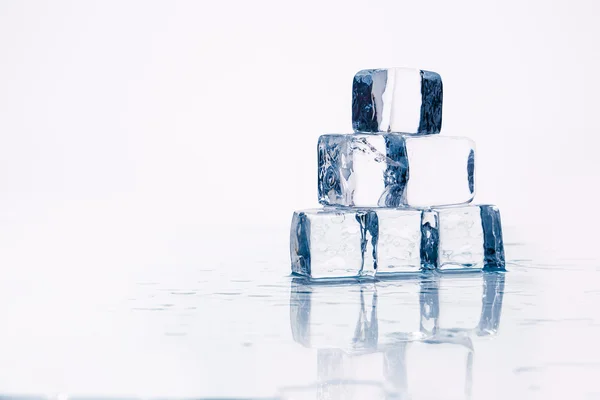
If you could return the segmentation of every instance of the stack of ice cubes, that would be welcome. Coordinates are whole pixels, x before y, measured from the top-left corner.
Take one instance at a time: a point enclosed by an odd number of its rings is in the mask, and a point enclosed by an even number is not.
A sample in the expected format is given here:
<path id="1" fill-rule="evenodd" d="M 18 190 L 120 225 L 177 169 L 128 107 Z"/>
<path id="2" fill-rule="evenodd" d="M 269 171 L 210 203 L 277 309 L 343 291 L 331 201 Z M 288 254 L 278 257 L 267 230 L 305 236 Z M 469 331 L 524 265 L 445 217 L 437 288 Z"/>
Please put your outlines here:
<path id="1" fill-rule="evenodd" d="M 292 273 L 316 279 L 334 279 L 408 274 L 431 270 L 443 271 L 504 270 L 505 262 L 499 209 L 492 205 L 471 205 L 475 192 L 475 144 L 471 139 L 464 137 L 441 136 L 443 88 L 440 74 L 428 71 L 404 68 L 362 70 L 354 76 L 352 96 L 352 119 L 354 134 L 324 134 L 318 140 L 318 194 L 323 208 L 297 211 L 293 215 L 290 246 Z"/>

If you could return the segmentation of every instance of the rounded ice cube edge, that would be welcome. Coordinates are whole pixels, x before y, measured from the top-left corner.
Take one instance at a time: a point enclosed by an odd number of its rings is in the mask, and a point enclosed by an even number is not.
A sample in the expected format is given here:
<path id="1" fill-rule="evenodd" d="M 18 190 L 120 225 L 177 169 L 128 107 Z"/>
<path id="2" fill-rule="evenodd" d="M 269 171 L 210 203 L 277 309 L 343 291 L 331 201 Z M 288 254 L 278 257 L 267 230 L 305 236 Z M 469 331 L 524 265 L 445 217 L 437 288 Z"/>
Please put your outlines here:
<path id="1" fill-rule="evenodd" d="M 352 124 L 354 132 L 386 132 L 399 131 L 417 135 L 437 134 L 441 131 L 443 98 L 443 86 L 441 76 L 435 72 L 411 68 L 396 68 L 366 69 L 356 73 L 353 80 L 352 95 Z"/>
<path id="2" fill-rule="evenodd" d="M 327 134 L 319 136 L 317 148 L 318 156 L 317 174 L 318 196 L 319 203 L 325 206 L 360 207 L 407 207 L 423 209 L 433 207 L 469 204 L 474 198 L 476 190 L 475 142 L 468 137 L 431 135 L 427 136 L 413 136 L 399 133 Z"/>
<path id="3" fill-rule="evenodd" d="M 433 271 L 444 273 L 484 271 L 505 272 L 505 258 L 499 209 L 492 205 L 468 205 L 466 206 L 444 207 L 421 210 L 408 208 L 343 208 L 333 207 L 295 211 L 293 216 L 290 233 L 290 253 L 292 274 L 319 281 L 357 280 L 416 276 Z"/>
<path id="4" fill-rule="evenodd" d="M 436 207 L 434 210 L 440 219 L 439 234 L 437 271 L 446 273 L 463 272 L 480 270 L 486 272 L 506 272 L 506 264 L 500 210 L 496 205 L 488 204 L 479 204 L 477 205 Z M 462 253 L 456 249 L 463 249 Z"/>

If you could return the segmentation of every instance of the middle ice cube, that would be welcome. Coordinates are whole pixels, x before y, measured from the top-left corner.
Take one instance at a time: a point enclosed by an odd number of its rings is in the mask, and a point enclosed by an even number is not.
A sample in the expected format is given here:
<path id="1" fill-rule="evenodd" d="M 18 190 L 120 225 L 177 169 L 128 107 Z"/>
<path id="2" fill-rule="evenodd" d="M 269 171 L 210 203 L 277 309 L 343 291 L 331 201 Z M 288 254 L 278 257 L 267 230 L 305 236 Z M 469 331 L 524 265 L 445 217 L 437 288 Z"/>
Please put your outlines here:
<path id="1" fill-rule="evenodd" d="M 324 205 L 331 205 L 361 207 L 390 207 L 407 206 L 421 208 L 433 206 L 464 204 L 471 202 L 475 192 L 475 155 L 475 143 L 466 137 L 438 136 L 412 136 L 390 133 L 383 134 L 330 134 L 320 136 L 318 144 L 318 182 L 319 202 Z"/>

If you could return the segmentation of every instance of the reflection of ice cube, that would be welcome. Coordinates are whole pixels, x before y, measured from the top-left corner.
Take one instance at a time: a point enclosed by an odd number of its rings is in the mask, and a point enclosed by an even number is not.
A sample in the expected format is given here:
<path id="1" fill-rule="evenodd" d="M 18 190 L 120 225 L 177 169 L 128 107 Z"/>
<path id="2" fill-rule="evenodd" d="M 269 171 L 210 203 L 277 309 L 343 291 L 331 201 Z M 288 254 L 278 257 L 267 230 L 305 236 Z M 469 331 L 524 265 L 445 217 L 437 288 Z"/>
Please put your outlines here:
<path id="1" fill-rule="evenodd" d="M 429 333 L 423 329 L 423 322 L 425 317 L 422 312 L 421 299 L 423 295 L 424 287 L 428 285 L 428 279 L 407 279 L 398 281 L 387 281 L 377 282 L 376 286 L 378 298 L 378 304 L 376 316 L 379 328 L 379 340 L 378 344 L 380 349 L 396 346 L 398 342 L 409 341 L 425 338 Z"/>
<path id="2" fill-rule="evenodd" d="M 470 203 L 475 193 L 474 181 L 475 169 L 475 146 L 472 140 L 462 137 L 440 136 L 412 136 L 393 134 L 333 134 L 320 136 L 318 146 L 318 180 L 319 200 L 321 204 L 363 207 L 375 207 L 379 206 L 392 207 L 398 206 L 427 207 Z"/>
<path id="3" fill-rule="evenodd" d="M 485 272 L 475 275 L 428 277 L 417 279 L 363 283 L 358 285 L 344 284 L 312 284 L 300 278 L 294 279 L 291 289 L 290 309 L 292 333 L 296 341 L 308 347 L 319 348 L 338 348 L 347 352 L 361 353 L 390 348 L 401 342 L 423 339 L 440 335 L 453 336 L 459 331 L 467 334 L 494 335 L 499 326 L 504 286 L 504 273 Z"/>
<path id="4" fill-rule="evenodd" d="M 298 387 L 281 388 L 278 398 L 280 400 L 362 400 L 366 399 L 373 400 L 386 400 L 390 399 L 382 384 L 377 383 L 358 381 L 332 381 L 328 382 L 320 382 L 316 384 Z"/>
<path id="5" fill-rule="evenodd" d="M 443 276 L 438 279 L 439 285 L 439 315 L 435 332 L 439 334 L 442 333 L 451 334 L 459 332 L 481 336 L 495 335 L 499 327 L 503 297 L 505 277 L 503 273 L 484 272 L 476 275 L 463 275 Z M 482 287 L 477 283 L 482 282 Z"/>
<path id="6" fill-rule="evenodd" d="M 383 356 L 381 353 L 370 353 L 358 355 L 349 355 L 338 349 L 323 349 L 318 351 L 317 362 L 318 381 L 324 399 L 345 399 L 344 395 L 348 395 L 348 383 L 362 383 L 368 385 L 377 387 L 383 387 L 382 377 L 383 375 L 383 364 L 382 360 Z M 357 394 L 357 389 L 361 386 L 354 386 L 353 394 Z"/>
<path id="7" fill-rule="evenodd" d="M 438 336 L 430 340 L 419 342 L 412 342 L 407 345 L 405 358 L 407 387 L 405 388 L 409 398 L 420 399 L 466 399 L 470 398 L 472 383 L 472 374 L 474 351 L 471 339 L 467 336 Z M 435 384 L 432 384 L 432 377 L 435 377 Z"/>
<path id="8" fill-rule="evenodd" d="M 292 283 L 290 308 L 292 330 L 295 340 L 307 346 L 319 349 L 317 363 L 318 381 L 313 385 L 295 389 L 297 393 L 308 394 L 313 397 L 283 397 L 288 398 L 335 399 L 356 398 L 359 388 L 375 398 L 423 398 L 470 399 L 474 353 L 471 335 L 494 335 L 498 330 L 504 287 L 504 273 L 483 272 L 479 274 L 443 276 L 436 275 L 420 278 L 355 285 L 324 285 L 296 279 Z M 415 340 L 406 340 L 411 331 Z"/>
<path id="9" fill-rule="evenodd" d="M 320 349 L 317 354 L 317 381 L 308 385 L 292 388 L 281 389 L 282 399 L 352 399 L 373 398 L 402 399 L 441 398 L 458 399 L 469 398 L 471 390 L 473 356 L 474 352 L 471 341 L 468 336 L 441 336 L 420 342 L 401 342 L 382 351 L 358 354 L 349 354 L 339 349 Z M 432 385 L 432 378 L 435 378 L 436 385 Z"/>
<path id="10" fill-rule="evenodd" d="M 353 83 L 352 110 L 353 129 L 357 132 L 402 132 L 414 134 L 426 134 L 439 133 L 441 129 L 443 92 L 441 77 L 434 72 L 405 68 L 361 70 L 355 75 Z"/>
<path id="11" fill-rule="evenodd" d="M 308 347 L 319 348 L 339 348 L 349 351 L 362 351 L 362 349 L 371 349 L 377 346 L 377 321 L 373 318 L 377 301 L 374 284 L 348 285 L 308 285 L 299 280 L 293 280 L 292 285 L 290 304 L 291 326 L 294 339 L 298 342 Z"/>
<path id="12" fill-rule="evenodd" d="M 290 306 L 291 324 L 293 336 L 296 341 L 308 347 L 319 348 L 337 348 L 350 353 L 359 353 L 370 352 L 383 348 L 391 347 L 400 342 L 420 339 L 427 336 L 420 330 L 423 325 L 420 300 L 422 289 L 422 281 L 413 279 L 393 282 L 363 284 L 357 285 L 339 285 L 308 284 L 297 278 L 292 284 Z"/>

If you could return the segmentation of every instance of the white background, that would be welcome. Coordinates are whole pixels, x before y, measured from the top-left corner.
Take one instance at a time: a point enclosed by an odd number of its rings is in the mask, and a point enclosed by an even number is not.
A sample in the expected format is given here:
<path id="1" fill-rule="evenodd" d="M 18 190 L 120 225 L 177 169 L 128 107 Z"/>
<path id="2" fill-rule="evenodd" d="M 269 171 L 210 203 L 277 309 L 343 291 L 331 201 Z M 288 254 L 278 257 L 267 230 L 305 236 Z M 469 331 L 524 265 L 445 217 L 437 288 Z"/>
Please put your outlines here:
<path id="1" fill-rule="evenodd" d="M 597 260 L 600 161 L 598 117 L 600 106 L 600 3 L 596 1 L 312 1 L 60 1 L 0 1 L 0 315 L 1 391 L 113 390 L 118 395 L 143 386 L 162 394 L 182 393 L 202 375 L 213 387 L 231 388 L 223 370 L 247 376 L 237 347 L 216 347 L 209 341 L 171 342 L 163 337 L 163 313 L 135 314 L 130 307 L 165 301 L 136 294 L 148 290 L 131 284 L 157 278 L 166 289 L 198 285 L 188 277 L 206 275 L 197 312 L 184 321 L 212 340 L 227 334 L 241 340 L 266 338 L 265 331 L 290 333 L 287 307 L 256 319 L 262 330 L 232 329 L 240 310 L 208 290 L 242 289 L 230 279 L 243 274 L 249 292 L 262 282 L 261 268 L 289 273 L 287 241 L 292 210 L 317 206 L 316 144 L 319 134 L 351 131 L 351 79 L 358 69 L 405 65 L 440 72 L 444 82 L 443 135 L 469 136 L 477 142 L 477 203 L 496 203 L 502 211 L 506 243 L 524 242 L 542 256 Z M 584 295 L 575 272 L 567 286 L 562 275 L 539 267 L 506 276 L 536 282 L 520 289 L 543 294 L 535 314 L 519 296 L 508 297 L 508 315 L 570 319 L 581 309 L 595 315 L 596 305 L 580 306 Z M 541 330 L 520 348 L 523 326 L 505 317 L 506 346 L 495 350 L 508 359 L 531 353 L 549 358 L 560 356 L 574 364 L 593 356 L 582 340 L 557 348 L 574 329 Z M 94 313 L 108 304 L 121 311 L 116 316 Z M 589 294 L 597 289 L 596 273 L 585 280 Z M 242 350 L 261 361 L 264 353 L 242 345 Z M 258 367 L 256 373 L 270 389 L 272 378 Z M 554 291 L 561 287 L 572 292 L 567 302 Z M 577 337 L 597 337 L 592 330 L 581 331 Z M 559 386 L 563 383 L 550 376 L 545 381 Z M 280 375 L 288 375 L 286 368 L 276 368 Z M 288 298 L 287 280 L 281 295 Z M 494 367 L 499 357 L 487 357 Z M 280 359 L 276 346 L 271 359 Z"/>
<path id="2" fill-rule="evenodd" d="M 358 69 L 405 65 L 439 72 L 444 79 L 443 135 L 467 135 L 478 143 L 476 202 L 498 204 L 508 231 L 506 241 L 537 242 L 541 248 L 574 245 L 582 255 L 593 256 L 596 251 L 598 217 L 595 207 L 599 200 L 598 111 L 600 105 L 598 1 L 399 1 L 288 2 L 264 1 L 185 2 L 175 1 L 0 2 L 0 219 L 2 238 L 10 257 L 0 268 L 11 262 L 28 265 L 24 258 L 36 253 L 57 264 L 74 252 L 109 259 L 111 254 L 139 261 L 174 252 L 166 243 L 176 241 L 182 227 L 276 227 L 276 234 L 286 235 L 292 210 L 316 206 L 316 140 L 321 133 L 350 132 L 351 77 Z"/>

